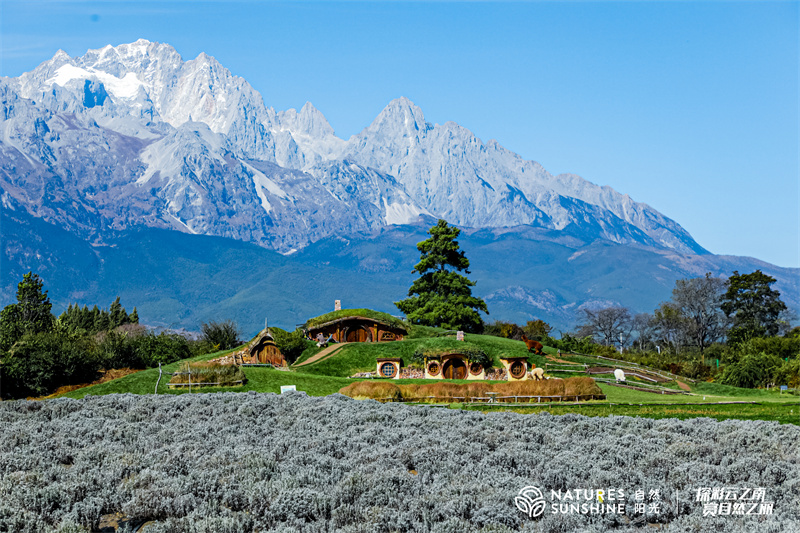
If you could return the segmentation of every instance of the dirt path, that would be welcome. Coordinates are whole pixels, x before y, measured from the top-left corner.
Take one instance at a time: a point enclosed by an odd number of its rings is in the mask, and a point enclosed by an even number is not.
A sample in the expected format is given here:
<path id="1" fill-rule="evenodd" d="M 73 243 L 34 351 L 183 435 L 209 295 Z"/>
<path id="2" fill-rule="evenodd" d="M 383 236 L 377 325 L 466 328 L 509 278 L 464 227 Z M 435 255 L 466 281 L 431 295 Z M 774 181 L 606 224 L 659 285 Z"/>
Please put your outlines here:
<path id="1" fill-rule="evenodd" d="M 681 381 L 677 381 L 676 379 L 676 382 L 679 387 L 680 388 L 685 391 L 691 391 L 690 386 L 685 383 Z"/>
<path id="2" fill-rule="evenodd" d="M 39 397 L 28 397 L 27 400 L 41 400 L 54 398 L 62 394 L 90 386 L 100 384 L 132 374 L 144 370 L 142 369 L 120 368 L 122 369 L 100 370 L 101 377 L 92 382 L 70 385 L 61 386 L 54 392 L 48 395 Z"/>
<path id="3" fill-rule="evenodd" d="M 578 363 L 573 362 L 560 359 L 555 356 L 551 355 L 546 355 L 545 358 L 548 361 L 567 364 L 576 365 L 578 365 Z"/>
<path id="4" fill-rule="evenodd" d="M 301 363 L 292 366 L 298 367 L 303 366 L 315 363 L 324 358 L 332 354 L 350 343 L 337 343 L 329 346 L 305 361 Z"/>

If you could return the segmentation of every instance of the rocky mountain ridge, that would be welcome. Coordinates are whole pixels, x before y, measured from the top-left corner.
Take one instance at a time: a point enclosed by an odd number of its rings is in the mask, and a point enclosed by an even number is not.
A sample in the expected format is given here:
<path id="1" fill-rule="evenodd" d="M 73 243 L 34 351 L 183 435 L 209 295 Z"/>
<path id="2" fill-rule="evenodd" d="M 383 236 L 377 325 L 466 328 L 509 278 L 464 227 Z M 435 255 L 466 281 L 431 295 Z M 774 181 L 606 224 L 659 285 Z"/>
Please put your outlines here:
<path id="1" fill-rule="evenodd" d="M 0 79 L 0 184 L 4 209 L 19 209 L 101 242 L 111 232 L 139 225 L 234 238 L 286 253 L 333 235 L 374 233 L 389 225 L 416 222 L 418 215 L 433 215 L 463 227 L 500 227 L 524 225 L 560 230 L 571 228 L 591 239 L 672 249 L 682 253 L 707 253 L 678 224 L 653 209 L 607 187 L 600 187 L 571 174 L 552 176 L 537 163 L 524 160 L 493 141 L 485 143 L 455 122 L 438 125 L 427 123 L 421 110 L 405 97 L 393 100 L 368 127 L 348 140 L 339 139 L 323 115 L 308 102 L 301 110 L 274 111 L 254 88 L 205 53 L 185 62 L 170 45 L 142 41 L 92 50 L 74 59 L 62 51 L 21 77 Z"/>

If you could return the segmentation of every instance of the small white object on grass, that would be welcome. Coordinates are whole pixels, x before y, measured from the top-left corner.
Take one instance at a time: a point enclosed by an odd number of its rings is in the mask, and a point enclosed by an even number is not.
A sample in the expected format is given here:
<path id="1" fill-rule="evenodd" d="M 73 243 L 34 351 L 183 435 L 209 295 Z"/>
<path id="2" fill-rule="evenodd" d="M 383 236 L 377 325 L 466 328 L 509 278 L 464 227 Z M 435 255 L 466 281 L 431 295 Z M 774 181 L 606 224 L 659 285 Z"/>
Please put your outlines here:
<path id="1" fill-rule="evenodd" d="M 623 370 L 617 368 L 614 372 L 615 377 L 618 382 L 622 381 L 622 382 L 626 381 L 626 378 Z"/>

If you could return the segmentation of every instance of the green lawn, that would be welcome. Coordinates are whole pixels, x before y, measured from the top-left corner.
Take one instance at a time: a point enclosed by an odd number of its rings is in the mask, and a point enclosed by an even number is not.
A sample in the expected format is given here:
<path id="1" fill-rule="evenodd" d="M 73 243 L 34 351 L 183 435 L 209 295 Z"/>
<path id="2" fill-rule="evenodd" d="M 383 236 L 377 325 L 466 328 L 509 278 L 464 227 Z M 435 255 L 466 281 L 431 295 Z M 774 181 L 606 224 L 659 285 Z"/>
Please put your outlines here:
<path id="1" fill-rule="evenodd" d="M 589 402 L 579 405 L 560 404 L 536 405 L 518 405 L 454 404 L 455 407 L 485 411 L 511 411 L 523 413 L 538 413 L 546 411 L 552 414 L 578 413 L 590 416 L 624 415 L 657 418 L 682 418 L 705 417 L 720 419 L 774 420 L 784 423 L 800 424 L 800 398 L 772 390 L 743 389 L 710 383 L 700 382 L 691 385 L 693 395 L 665 395 L 628 389 L 606 384 L 599 384 L 608 400 Z M 330 357 L 308 366 L 287 371 L 264 367 L 244 367 L 248 382 L 242 387 L 213 387 L 194 389 L 193 392 L 279 392 L 282 385 L 295 385 L 298 390 L 315 396 L 333 394 L 354 381 L 346 377 L 361 371 L 375 371 L 375 357 L 400 357 L 409 362 L 414 351 L 425 339 L 408 339 L 403 341 L 377 344 L 350 344 Z M 158 376 L 158 369 L 148 369 L 113 381 L 76 390 L 62 395 L 70 398 L 118 393 L 153 394 Z M 542 366 L 545 358 L 528 353 L 523 343 L 501 338 L 478 335 L 467 335 L 467 340 L 483 349 L 500 365 L 499 356 L 529 356 L 529 361 Z M 188 389 L 171 390 L 166 386 L 170 376 L 164 375 L 158 389 L 158 394 L 186 394 Z M 217 358 L 229 351 L 194 357 L 188 361 L 201 361 Z M 175 372 L 185 361 L 163 366 L 164 372 Z M 398 380 L 394 383 L 418 383 L 423 380 Z M 732 401 L 758 403 L 719 404 Z M 674 383 L 665 386 L 677 387 Z"/>
<path id="2" fill-rule="evenodd" d="M 652 418 L 656 419 L 669 418 L 683 419 L 705 417 L 720 420 L 732 419 L 753 420 L 767 420 L 800 425 L 800 405 L 785 403 L 718 405 L 693 405 L 669 404 L 652 406 L 646 405 L 614 405 L 603 401 L 582 405 L 572 405 L 522 406 L 518 407 L 459 404 L 459 408 L 484 412 L 501 411 L 508 411 L 526 414 L 534 414 L 546 412 L 555 415 L 574 413 L 589 416 L 628 416 Z"/>
<path id="3" fill-rule="evenodd" d="M 321 396 L 335 393 L 353 381 L 344 378 L 311 375 L 277 370 L 269 367 L 248 367 L 243 370 L 248 380 L 245 385 L 236 387 L 211 387 L 193 388 L 192 392 L 245 392 L 250 391 L 279 393 L 281 385 L 296 385 L 298 391 L 304 391 L 313 396 Z M 101 395 L 118 393 L 153 394 L 158 377 L 158 369 L 148 369 L 110 382 L 83 388 L 62 395 L 61 397 L 82 398 L 88 395 Z M 169 389 L 166 384 L 170 376 L 166 375 L 162 377 L 157 394 L 184 394 L 190 392 L 186 386 L 180 389 Z M 163 367 L 166 372 L 173 372 L 177 370 L 177 364 Z"/>

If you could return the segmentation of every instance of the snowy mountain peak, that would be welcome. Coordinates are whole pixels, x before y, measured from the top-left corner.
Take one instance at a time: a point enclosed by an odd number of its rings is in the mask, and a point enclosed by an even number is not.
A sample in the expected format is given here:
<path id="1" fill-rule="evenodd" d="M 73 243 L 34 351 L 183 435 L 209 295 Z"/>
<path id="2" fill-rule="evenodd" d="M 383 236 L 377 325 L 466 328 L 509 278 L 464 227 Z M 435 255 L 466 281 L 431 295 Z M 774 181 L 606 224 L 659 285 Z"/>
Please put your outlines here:
<path id="1" fill-rule="evenodd" d="M 55 62 L 58 61 L 70 60 L 71 58 L 63 49 L 59 49 L 54 55 L 51 61 Z"/>
<path id="2" fill-rule="evenodd" d="M 279 119 L 282 127 L 289 130 L 294 134 L 311 136 L 319 139 L 336 134 L 324 115 L 309 102 L 306 102 L 298 113 L 295 109 L 290 109 L 279 114 Z"/>
<path id="3" fill-rule="evenodd" d="M 372 132 L 379 131 L 384 131 L 401 132 L 404 137 L 417 137 L 432 127 L 425 120 L 422 110 L 406 97 L 401 97 L 393 100 L 386 106 L 367 129 Z"/>
<path id="4" fill-rule="evenodd" d="M 62 50 L 27 74 L 0 80 L 0 90 L 5 94 L 0 115 L 16 121 L 0 144 L 0 177 L 17 173 L 16 158 L 39 169 L 31 173 L 59 172 L 91 181 L 104 166 L 96 162 L 107 156 L 107 172 L 119 173 L 120 184 L 129 178 L 139 185 L 147 184 L 181 228 L 210 233 L 223 231 L 261 244 L 279 235 L 272 247 L 302 246 L 304 241 L 330 233 L 338 223 L 319 213 L 336 212 L 350 231 L 373 230 L 380 219 L 385 224 L 405 223 L 427 213 L 461 226 L 478 228 L 528 225 L 556 230 L 573 229 L 591 238 L 669 248 L 684 252 L 705 252 L 682 227 L 653 209 L 607 187 L 600 187 L 572 174 L 552 176 L 536 162 L 524 160 L 495 141 L 484 143 L 467 129 L 452 121 L 439 126 L 427 122 L 421 109 L 405 96 L 392 100 L 366 128 L 346 141 L 337 137 L 324 115 L 308 101 L 301 109 L 278 112 L 266 106 L 259 92 L 205 52 L 186 62 L 171 45 L 141 39 L 131 43 L 90 50 L 82 57 L 71 58 Z M 125 165 L 116 162 L 109 147 L 117 143 L 128 155 Z M 108 212 L 127 209 L 109 196 Z M 247 216 L 239 215 L 230 202 L 240 201 Z M 287 194 L 276 194 L 275 183 Z M 72 139 L 74 155 L 65 139 Z M 127 222 L 114 219 L 122 228 Z"/>
<path id="5" fill-rule="evenodd" d="M 121 77 L 130 71 L 141 75 L 164 69 L 171 70 L 178 66 L 182 61 L 180 54 L 169 44 L 148 41 L 141 39 L 133 43 L 123 44 L 116 46 L 107 45 L 101 49 L 89 49 L 84 56 L 75 59 L 75 64 L 84 68 L 106 72 Z"/>

